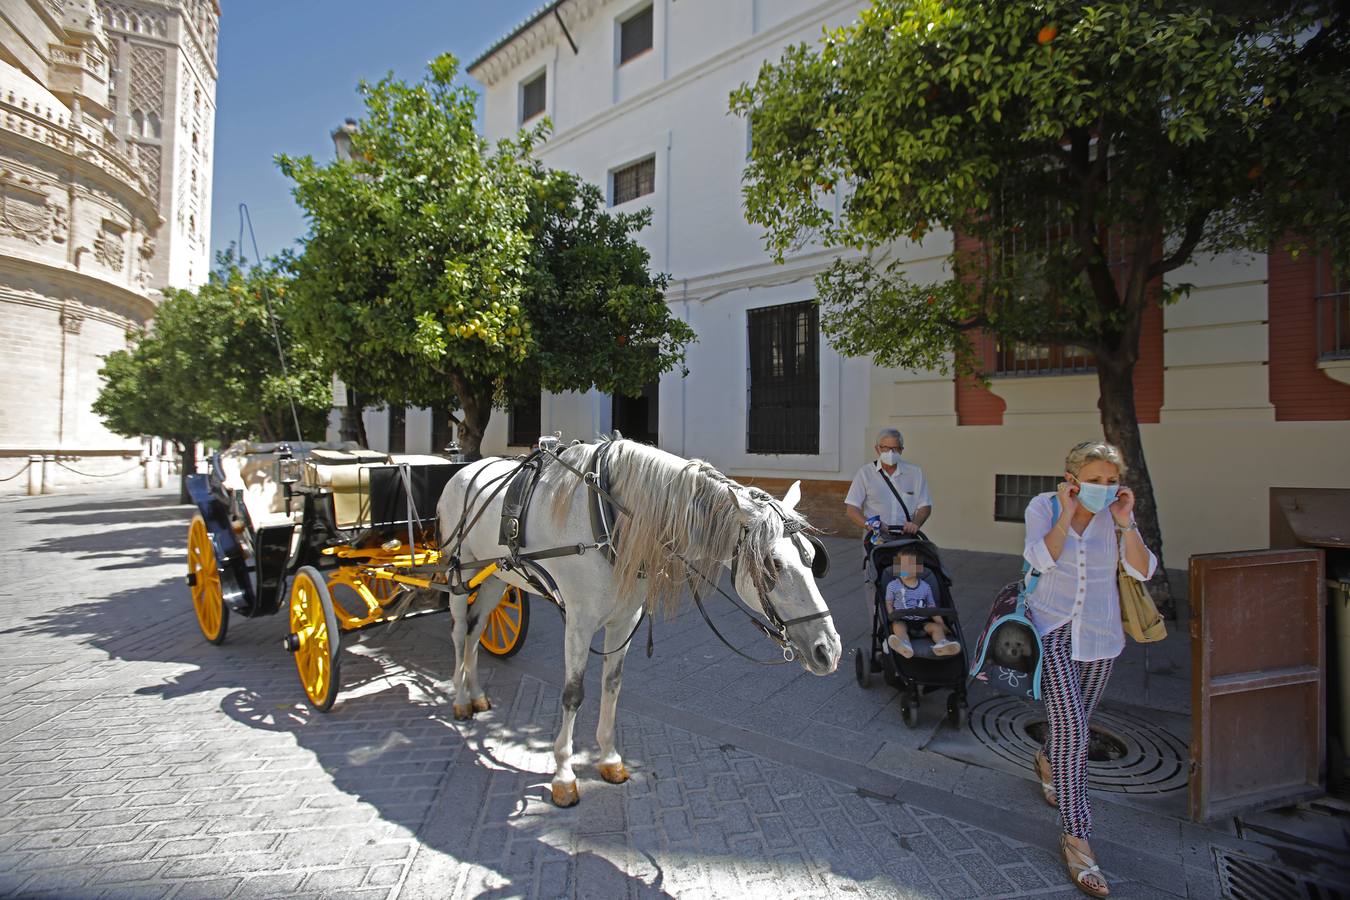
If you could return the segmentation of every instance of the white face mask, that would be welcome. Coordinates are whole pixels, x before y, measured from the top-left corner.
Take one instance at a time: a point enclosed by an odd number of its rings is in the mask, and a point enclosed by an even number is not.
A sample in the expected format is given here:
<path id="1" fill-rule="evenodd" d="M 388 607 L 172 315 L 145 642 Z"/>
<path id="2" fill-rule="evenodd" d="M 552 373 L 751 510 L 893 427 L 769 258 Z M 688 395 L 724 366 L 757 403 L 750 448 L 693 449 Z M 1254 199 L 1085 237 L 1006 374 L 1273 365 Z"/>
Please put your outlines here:
<path id="1" fill-rule="evenodd" d="M 899 452 L 894 450 L 883 450 L 879 455 L 879 460 L 883 465 L 894 466 L 898 463 L 900 456 Z"/>

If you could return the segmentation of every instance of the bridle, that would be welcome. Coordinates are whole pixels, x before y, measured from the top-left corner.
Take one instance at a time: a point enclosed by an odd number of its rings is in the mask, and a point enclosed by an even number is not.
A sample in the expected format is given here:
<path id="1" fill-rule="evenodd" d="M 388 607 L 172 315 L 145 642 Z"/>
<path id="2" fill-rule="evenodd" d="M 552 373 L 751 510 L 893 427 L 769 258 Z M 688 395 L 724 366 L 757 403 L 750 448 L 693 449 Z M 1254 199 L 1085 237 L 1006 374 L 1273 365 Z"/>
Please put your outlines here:
<path id="1" fill-rule="evenodd" d="M 763 635 L 778 644 L 783 654 L 783 660 L 764 661 L 749 656 L 727 641 L 714 625 L 703 606 L 699 590 L 690 591 L 706 623 L 722 643 L 742 657 L 759 664 L 773 665 L 791 662 L 795 659 L 793 644 L 786 631 L 790 626 L 828 617 L 831 613 L 828 608 L 790 619 L 783 619 L 770 599 L 770 594 L 777 585 L 779 566 L 770 555 L 764 561 L 766 578 L 762 589 L 752 581 L 765 621 L 738 598 L 726 592 L 699 569 L 689 566 L 703 581 L 733 603 Z M 803 565 L 811 569 L 814 577 L 823 578 L 829 569 L 829 554 L 822 542 L 807 530 L 805 523 L 798 519 L 788 517 L 775 507 L 784 524 L 784 536 L 790 539 L 797 550 Z M 733 588 L 736 587 L 741 549 L 749 528 L 743 527 L 733 551 L 730 564 Z M 814 549 L 814 555 L 808 556 L 807 545 Z"/>

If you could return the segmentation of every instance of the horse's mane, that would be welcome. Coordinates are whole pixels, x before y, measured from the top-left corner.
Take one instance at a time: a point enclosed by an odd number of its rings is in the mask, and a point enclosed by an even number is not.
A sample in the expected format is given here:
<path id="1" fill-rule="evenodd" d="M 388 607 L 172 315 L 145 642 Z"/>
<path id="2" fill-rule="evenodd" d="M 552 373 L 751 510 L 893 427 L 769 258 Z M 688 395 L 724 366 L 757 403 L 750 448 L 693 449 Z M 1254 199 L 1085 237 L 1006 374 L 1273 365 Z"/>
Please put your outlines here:
<path id="1" fill-rule="evenodd" d="M 663 606 L 669 615 L 676 610 L 685 589 L 710 590 L 703 577 L 719 578 L 718 563 L 737 553 L 739 568 L 748 574 L 760 594 L 768 594 L 766 564 L 776 542 L 783 538 L 786 521 L 807 525 L 762 489 L 740 485 L 703 460 L 685 460 L 651 446 L 620 439 L 600 439 L 609 445 L 610 492 L 632 515 L 618 514 L 614 533 L 616 590 L 626 596 L 639 589 L 640 576 L 646 583 L 648 612 Z M 554 513 L 560 521 L 570 506 L 578 479 L 569 473 L 553 490 Z M 589 467 L 591 456 L 589 452 L 579 468 Z"/>

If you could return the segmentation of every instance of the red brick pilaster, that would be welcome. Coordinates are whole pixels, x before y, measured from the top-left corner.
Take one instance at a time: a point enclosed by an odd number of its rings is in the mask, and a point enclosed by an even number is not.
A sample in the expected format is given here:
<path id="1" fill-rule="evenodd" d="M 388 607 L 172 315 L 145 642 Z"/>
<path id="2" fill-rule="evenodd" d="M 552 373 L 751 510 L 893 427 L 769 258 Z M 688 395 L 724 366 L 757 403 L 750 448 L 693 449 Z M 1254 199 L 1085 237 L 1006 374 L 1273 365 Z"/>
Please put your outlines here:
<path id="1" fill-rule="evenodd" d="M 1269 390 L 1277 421 L 1350 420 L 1350 386 L 1331 379 L 1317 368 L 1316 321 L 1317 268 L 1319 261 L 1315 254 L 1305 252 L 1296 258 L 1278 245 L 1268 256 Z"/>

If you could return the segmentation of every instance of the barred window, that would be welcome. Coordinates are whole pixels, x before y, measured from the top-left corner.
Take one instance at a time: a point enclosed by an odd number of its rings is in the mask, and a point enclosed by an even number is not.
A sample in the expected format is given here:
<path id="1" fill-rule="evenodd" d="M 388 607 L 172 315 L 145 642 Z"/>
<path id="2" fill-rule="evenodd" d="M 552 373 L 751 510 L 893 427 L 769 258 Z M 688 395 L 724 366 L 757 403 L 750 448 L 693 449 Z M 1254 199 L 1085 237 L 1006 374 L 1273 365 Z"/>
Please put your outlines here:
<path id="1" fill-rule="evenodd" d="M 653 44 L 653 6 L 650 5 L 620 23 L 619 28 L 619 65 L 622 65 L 638 55 L 651 49 Z"/>
<path id="2" fill-rule="evenodd" d="M 521 123 L 526 122 L 545 111 L 546 99 L 546 72 L 541 72 L 534 78 L 522 84 L 521 89 Z"/>
<path id="3" fill-rule="evenodd" d="M 1056 490 L 1059 478 L 1054 475 L 1031 475 L 995 474 L 995 496 L 994 517 L 995 521 L 1024 522 L 1025 509 L 1032 499 L 1039 494 Z"/>
<path id="4" fill-rule="evenodd" d="M 533 446 L 540 436 L 542 407 L 541 394 L 535 393 L 532 397 L 519 401 L 511 406 L 508 415 L 508 443 L 512 446 Z"/>
<path id="5" fill-rule="evenodd" d="M 815 454 L 819 452 L 819 345 L 818 306 L 815 301 L 790 304 L 749 310 L 747 314 L 749 353 L 747 450 L 751 453 Z"/>
<path id="6" fill-rule="evenodd" d="M 998 375 L 1078 374 L 1095 372 L 1095 356 L 1087 349 L 1071 345 L 1036 345 L 999 339 L 996 369 Z"/>
<path id="7" fill-rule="evenodd" d="M 655 157 L 653 156 L 612 171 L 612 205 L 616 206 L 654 192 L 655 178 Z"/>
<path id="8" fill-rule="evenodd" d="M 1350 276 L 1333 271 L 1329 254 L 1324 254 L 1318 259 L 1315 307 L 1318 356 L 1322 360 L 1350 358 Z"/>

